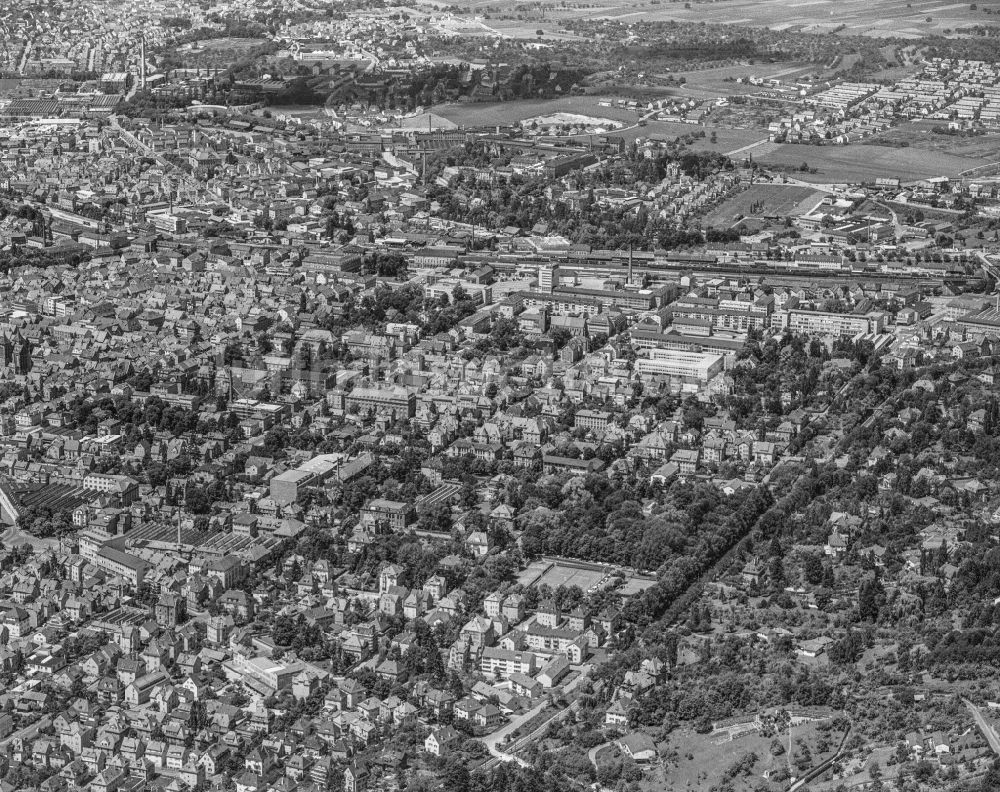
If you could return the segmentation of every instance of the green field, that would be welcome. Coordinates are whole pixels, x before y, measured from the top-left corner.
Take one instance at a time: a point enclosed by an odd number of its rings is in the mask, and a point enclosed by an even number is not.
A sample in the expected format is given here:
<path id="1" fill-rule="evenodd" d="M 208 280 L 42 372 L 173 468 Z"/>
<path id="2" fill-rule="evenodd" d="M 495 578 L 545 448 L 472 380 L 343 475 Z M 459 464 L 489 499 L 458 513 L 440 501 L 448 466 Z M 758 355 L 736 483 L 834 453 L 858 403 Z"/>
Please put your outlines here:
<path id="1" fill-rule="evenodd" d="M 942 126 L 942 121 L 916 121 L 902 124 L 885 131 L 872 139 L 877 143 L 904 143 L 908 146 L 926 151 L 980 160 L 979 164 L 1000 160 L 1000 134 L 994 133 L 968 136 L 945 134 L 933 130 Z"/>
<path id="2" fill-rule="evenodd" d="M 691 9 L 669 6 L 661 12 L 645 15 L 650 19 L 677 19 L 681 21 L 761 25 L 780 30 L 789 29 L 820 33 L 842 31 L 844 35 L 863 35 L 887 37 L 917 37 L 934 34 L 977 22 L 986 23 L 992 19 L 980 10 L 972 11 L 969 4 L 948 3 L 937 0 L 791 0 L 736 0 L 725 3 L 691 3 Z"/>
<path id="3" fill-rule="evenodd" d="M 963 171 L 983 164 L 983 160 L 935 151 L 928 151 L 915 148 L 899 148 L 864 144 L 843 146 L 819 146 L 785 144 L 771 147 L 770 151 L 759 154 L 755 152 L 754 159 L 764 165 L 796 168 L 803 162 L 816 169 L 816 173 L 794 173 L 795 178 L 815 183 L 857 183 L 873 180 L 878 177 L 899 178 L 905 183 L 937 176 L 955 177 Z"/>
<path id="4" fill-rule="evenodd" d="M 766 139 L 767 131 L 708 124 L 704 126 L 679 122 L 650 121 L 638 127 L 639 116 L 636 112 L 613 106 L 601 106 L 600 101 L 615 101 L 602 96 L 578 96 L 547 100 L 525 100 L 500 103 L 452 103 L 433 106 L 430 111 L 463 126 L 509 125 L 529 118 L 561 112 L 578 114 L 621 121 L 629 126 L 608 134 L 613 137 L 622 137 L 627 142 L 656 136 L 668 141 L 704 131 L 705 136 L 692 143 L 693 150 L 714 151 L 745 158 L 746 154 L 739 150 Z M 711 138 L 713 131 L 717 137 L 714 144 Z"/>
<path id="5" fill-rule="evenodd" d="M 448 119 L 461 126 L 477 126 L 510 125 L 525 119 L 560 112 L 579 114 L 631 123 L 638 122 L 637 113 L 612 106 L 601 106 L 600 101 L 615 101 L 607 97 L 591 96 L 569 96 L 547 100 L 524 100 L 494 103 L 450 103 L 433 106 L 430 111 Z"/>
<path id="6" fill-rule="evenodd" d="M 811 755 L 810 765 L 814 766 L 834 753 L 842 735 L 831 729 L 825 735 L 818 722 L 796 726 L 791 733 L 792 747 L 791 758 L 787 751 L 789 736 L 787 730 L 779 735 L 746 734 L 731 741 L 717 735 L 698 734 L 689 730 L 679 730 L 671 733 L 665 759 L 659 788 L 707 791 L 727 782 L 736 791 L 763 789 L 777 791 L 788 789 L 788 783 L 764 780 L 764 773 L 774 774 L 789 770 L 789 758 L 793 761 L 792 775 L 797 774 L 794 765 L 803 747 L 808 745 Z M 743 772 L 734 773 L 736 762 L 750 754 L 756 755 L 756 762 L 747 762 Z"/>
<path id="7" fill-rule="evenodd" d="M 668 141 L 704 131 L 705 137 L 696 139 L 690 146 L 693 151 L 711 151 L 729 155 L 738 163 L 747 158 L 747 150 L 751 145 L 756 159 L 757 144 L 767 139 L 766 132 L 758 129 L 746 129 L 708 124 L 703 126 L 672 122 L 651 121 L 645 126 L 624 132 L 622 136 L 628 141 L 637 138 L 659 137 Z M 711 140 L 714 132 L 716 141 Z"/>
<path id="8" fill-rule="evenodd" d="M 815 75 L 821 79 L 825 74 L 824 70 L 807 64 L 781 62 L 772 64 L 766 63 L 743 63 L 735 65 L 713 68 L 671 72 L 670 76 L 676 78 L 683 77 L 686 83 L 677 90 L 681 95 L 702 99 L 724 96 L 753 94 L 763 90 L 764 86 L 754 86 L 747 82 L 737 83 L 736 78 L 754 76 L 766 79 L 780 79 L 783 84 L 792 83 L 806 75 Z"/>
<path id="9" fill-rule="evenodd" d="M 845 760 L 844 765 L 849 771 L 844 775 L 834 778 L 827 778 L 827 774 L 811 783 L 810 787 L 816 792 L 833 792 L 842 785 L 852 788 L 860 788 L 872 782 L 870 771 L 873 762 L 878 763 L 883 783 L 888 787 L 899 773 L 899 766 L 891 761 L 896 749 L 890 747 L 874 748 L 871 753 Z"/>
<path id="10" fill-rule="evenodd" d="M 516 38 L 535 38 L 535 32 L 540 28 L 546 37 L 556 38 L 565 35 L 562 23 L 580 19 L 616 19 L 624 22 L 665 21 L 699 22 L 766 26 L 776 30 L 798 30 L 806 32 L 903 38 L 917 38 L 929 35 L 940 35 L 975 24 L 989 25 L 995 18 L 984 13 L 982 2 L 974 11 L 971 3 L 960 3 L 943 0 L 790 0 L 729 0 L 725 2 L 701 2 L 697 0 L 688 3 L 642 0 L 596 3 L 549 0 L 528 4 L 507 0 L 476 0 L 465 7 L 481 18 L 468 35 L 498 34 Z M 416 5 L 422 10 L 447 6 L 445 0 L 424 0 Z"/>
<path id="11" fill-rule="evenodd" d="M 629 125 L 613 135 L 621 135 L 626 141 L 657 136 L 670 140 L 703 131 L 706 135 L 692 143 L 692 149 L 717 151 L 741 160 L 747 157 L 746 147 L 752 146 L 754 160 L 765 166 L 795 170 L 795 178 L 814 183 L 857 183 L 881 177 L 898 178 L 905 183 L 938 176 L 957 177 L 960 173 L 1000 158 L 1000 135 L 990 135 L 966 139 L 937 135 L 924 126 L 912 125 L 884 133 L 888 140 L 906 139 L 912 141 L 908 147 L 879 145 L 871 143 L 844 146 L 826 145 L 821 146 L 768 143 L 766 130 L 715 126 L 710 121 L 705 126 L 675 122 L 652 121 L 638 127 L 638 113 L 613 106 L 613 97 L 587 95 L 545 100 L 527 100 L 497 103 L 451 103 L 434 106 L 431 111 L 462 126 L 509 125 L 528 118 L 562 112 L 614 119 Z M 801 172 L 796 169 L 804 162 L 816 173 Z M 612 102 L 612 106 L 602 106 L 601 101 Z M 713 144 L 711 138 L 713 131 L 717 138 Z"/>
<path id="12" fill-rule="evenodd" d="M 977 24 L 990 25 L 996 18 L 983 10 L 988 4 L 957 3 L 946 0 L 782 0 L 729 0 L 725 2 L 693 0 L 689 3 L 643 0 L 595 3 L 549 0 L 528 4 L 505 0 L 475 0 L 463 7 L 479 18 L 469 22 L 459 34 L 473 37 L 497 35 L 520 39 L 534 39 L 538 30 L 544 31 L 544 37 L 552 39 L 570 37 L 564 26 L 573 19 L 615 19 L 623 22 L 658 21 L 702 22 L 719 24 L 758 25 L 777 30 L 796 30 L 810 33 L 914 39 L 930 35 L 947 35 L 957 29 Z M 422 0 L 414 5 L 422 12 L 447 6 L 446 0 Z"/>
<path id="13" fill-rule="evenodd" d="M 247 38 L 223 37 L 221 38 L 209 39 L 197 41 L 180 48 L 183 51 L 189 49 L 201 49 L 213 51 L 247 50 L 267 44 L 269 40 L 261 38 Z"/>

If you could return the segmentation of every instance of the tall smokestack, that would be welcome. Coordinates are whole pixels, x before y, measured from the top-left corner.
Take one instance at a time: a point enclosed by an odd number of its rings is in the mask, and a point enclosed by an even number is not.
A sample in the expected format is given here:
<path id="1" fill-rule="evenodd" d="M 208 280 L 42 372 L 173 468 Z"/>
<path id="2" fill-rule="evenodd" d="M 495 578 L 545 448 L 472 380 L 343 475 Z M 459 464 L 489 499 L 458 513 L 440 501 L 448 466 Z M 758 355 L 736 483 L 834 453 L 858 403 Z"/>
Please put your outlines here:
<path id="1" fill-rule="evenodd" d="M 140 50 L 139 77 L 140 89 L 144 91 L 146 90 L 146 55 L 145 38 L 143 34 L 140 40 Z"/>

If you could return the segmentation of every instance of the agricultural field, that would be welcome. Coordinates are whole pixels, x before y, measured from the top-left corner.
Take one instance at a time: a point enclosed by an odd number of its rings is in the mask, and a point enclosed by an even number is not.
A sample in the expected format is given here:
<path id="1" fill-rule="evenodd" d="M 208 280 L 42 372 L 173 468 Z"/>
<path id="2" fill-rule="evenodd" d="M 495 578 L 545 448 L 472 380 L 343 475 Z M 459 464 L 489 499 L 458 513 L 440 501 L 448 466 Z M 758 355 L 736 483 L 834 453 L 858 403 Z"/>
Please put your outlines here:
<path id="1" fill-rule="evenodd" d="M 980 135 L 964 136 L 957 134 L 947 134 L 933 131 L 935 127 L 940 127 L 945 122 L 915 121 L 898 126 L 885 131 L 872 139 L 876 144 L 883 143 L 891 145 L 903 144 L 927 151 L 938 152 L 981 160 L 980 164 L 1000 160 L 1000 134 L 994 133 Z"/>
<path id="2" fill-rule="evenodd" d="M 807 187 L 794 185 L 756 184 L 741 193 L 726 200 L 704 218 L 704 226 L 724 228 L 736 224 L 736 216 L 751 217 L 774 217 L 797 216 L 806 214 L 819 204 L 824 194 L 818 190 Z"/>
<path id="3" fill-rule="evenodd" d="M 846 35 L 864 35 L 906 38 L 937 34 L 965 25 L 989 20 L 981 10 L 972 11 L 969 5 L 930 0 L 807 0 L 739 0 L 722 4 L 706 4 L 692 3 L 691 10 L 676 11 L 676 18 L 685 21 L 762 25 L 779 30 L 793 29 L 808 32 L 841 32 Z"/>
<path id="4" fill-rule="evenodd" d="M 939 176 L 953 177 L 966 170 L 983 165 L 983 160 L 941 152 L 931 152 L 913 147 L 901 148 L 874 145 L 820 146 L 780 144 L 763 153 L 755 152 L 754 158 L 764 166 L 797 168 L 804 162 L 816 173 L 794 172 L 794 178 L 815 183 L 857 183 L 873 181 L 877 177 L 900 178 L 904 183 Z"/>
<path id="5" fill-rule="evenodd" d="M 444 34 L 474 38 L 478 37 L 518 39 L 539 39 L 538 30 L 542 30 L 542 36 L 548 40 L 577 38 L 574 33 L 564 30 L 557 24 L 545 24 L 542 19 L 510 19 L 460 16 L 441 19 L 434 24 L 434 28 Z"/>
<path id="6" fill-rule="evenodd" d="M 756 153 L 762 146 L 767 144 L 767 132 L 759 129 L 743 129 L 709 125 L 705 127 L 707 137 L 697 141 L 690 147 L 694 150 L 719 152 L 731 157 L 738 163 L 747 158 L 748 154 L 752 153 L 756 158 Z M 715 142 L 711 142 L 713 132 L 715 136 Z"/>
<path id="7" fill-rule="evenodd" d="M 911 77 L 914 73 L 914 68 L 910 66 L 896 66 L 882 69 L 871 71 L 868 77 L 872 82 L 877 82 L 885 84 L 892 84 Z"/>
<path id="8" fill-rule="evenodd" d="M 549 40 L 570 40 L 578 38 L 574 33 L 564 30 L 558 25 L 549 25 L 542 21 L 490 20 L 483 23 L 488 35 L 517 39 L 535 39 L 540 38 L 537 31 L 542 30 L 542 38 Z"/>
<path id="9" fill-rule="evenodd" d="M 560 22 L 572 19 L 600 19 L 698 22 L 765 26 L 777 30 L 798 30 L 806 32 L 900 38 L 917 38 L 929 35 L 942 35 L 955 29 L 978 23 L 986 24 L 993 20 L 980 7 L 973 11 L 971 3 L 957 3 L 946 0 L 779 0 L 732 0 L 728 2 L 710 2 L 672 3 L 643 0 L 637 2 L 583 3 L 562 4 L 562 0 L 549 0 L 533 5 L 528 12 L 514 10 L 516 3 L 493 0 L 478 0 L 468 5 L 472 13 L 481 16 L 485 25 L 516 38 L 534 38 L 537 30 L 542 29 L 546 37 L 563 36 Z M 522 14 L 522 20 L 498 20 L 497 16 Z M 445 5 L 435 0 L 426 0 L 421 6 Z"/>
<path id="10" fill-rule="evenodd" d="M 794 82 L 806 75 L 816 75 L 820 80 L 825 75 L 824 71 L 808 64 L 784 63 L 748 63 L 705 69 L 672 72 L 662 77 L 684 78 L 686 84 L 678 87 L 678 93 L 683 96 L 699 99 L 709 99 L 725 96 L 754 94 L 765 89 L 763 86 L 755 86 L 746 82 L 736 83 L 736 78 L 754 76 L 764 79 L 774 79 L 781 80 L 783 84 Z"/>

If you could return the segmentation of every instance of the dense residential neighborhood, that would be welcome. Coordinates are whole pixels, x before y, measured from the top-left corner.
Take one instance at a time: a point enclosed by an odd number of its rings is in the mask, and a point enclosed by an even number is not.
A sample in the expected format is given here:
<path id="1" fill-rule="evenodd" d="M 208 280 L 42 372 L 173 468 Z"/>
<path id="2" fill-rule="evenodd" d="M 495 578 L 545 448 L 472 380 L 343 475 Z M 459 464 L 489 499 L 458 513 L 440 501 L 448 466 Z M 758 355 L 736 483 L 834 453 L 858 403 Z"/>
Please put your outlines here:
<path id="1" fill-rule="evenodd" d="M 155 3 L 39 5 L 0 12 L 0 792 L 433 792 L 696 792 L 985 792 L 1000 788 L 1000 198 L 996 27 L 968 22 L 964 5 L 954 29 L 915 9 L 923 29 L 868 34 L 839 21 L 709 21 L 715 4 L 696 2 L 630 12 L 571 3 L 474 7 L 250 0 Z M 848 160 L 860 148 L 881 154 L 859 169 Z"/>

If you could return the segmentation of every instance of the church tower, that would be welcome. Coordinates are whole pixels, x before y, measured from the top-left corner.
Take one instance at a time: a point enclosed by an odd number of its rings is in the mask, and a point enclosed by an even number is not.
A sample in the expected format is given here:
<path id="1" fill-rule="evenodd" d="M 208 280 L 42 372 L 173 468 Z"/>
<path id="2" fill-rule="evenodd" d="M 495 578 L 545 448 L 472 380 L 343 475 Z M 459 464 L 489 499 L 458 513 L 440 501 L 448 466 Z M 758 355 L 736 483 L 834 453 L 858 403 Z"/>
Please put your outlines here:
<path id="1" fill-rule="evenodd" d="M 6 369 L 13 365 L 14 353 L 14 345 L 8 337 L 5 330 L 0 337 L 0 369 Z"/>
<path id="2" fill-rule="evenodd" d="M 9 362 L 8 365 L 12 365 L 13 369 L 15 375 L 27 375 L 31 368 L 31 350 L 29 341 L 21 335 L 20 329 L 16 329 L 14 337 L 10 342 L 13 359 L 8 358 Z"/>

